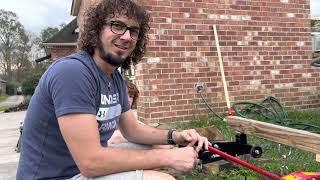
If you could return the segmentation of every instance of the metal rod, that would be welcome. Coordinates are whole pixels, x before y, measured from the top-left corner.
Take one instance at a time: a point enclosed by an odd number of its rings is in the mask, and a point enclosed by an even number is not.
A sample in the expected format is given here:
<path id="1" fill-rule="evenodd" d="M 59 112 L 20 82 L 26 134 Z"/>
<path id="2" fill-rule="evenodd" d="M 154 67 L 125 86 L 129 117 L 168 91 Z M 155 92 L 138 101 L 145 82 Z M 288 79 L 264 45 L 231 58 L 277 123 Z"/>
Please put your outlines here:
<path id="1" fill-rule="evenodd" d="M 260 174 L 264 175 L 273 180 L 280 180 L 282 179 L 278 176 L 270 172 L 259 168 L 240 159 L 230 155 L 215 148 L 209 146 L 208 149 L 211 152 L 215 154 L 217 154 L 226 159 L 241 165 L 246 167 L 254 171 L 259 173 Z"/>

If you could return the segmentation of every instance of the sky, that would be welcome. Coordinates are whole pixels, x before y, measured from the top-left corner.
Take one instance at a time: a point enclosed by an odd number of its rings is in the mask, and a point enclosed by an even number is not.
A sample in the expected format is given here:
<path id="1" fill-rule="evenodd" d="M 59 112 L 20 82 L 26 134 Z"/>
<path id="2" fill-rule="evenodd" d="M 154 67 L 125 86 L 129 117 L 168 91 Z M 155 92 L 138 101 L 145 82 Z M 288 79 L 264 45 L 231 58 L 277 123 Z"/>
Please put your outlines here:
<path id="1" fill-rule="evenodd" d="M 57 27 L 63 23 L 69 23 L 74 17 L 70 15 L 71 6 L 72 4 L 72 0 L 0 0 L 0 9 L 3 9 L 7 11 L 11 11 L 17 14 L 18 20 L 22 23 L 26 30 L 31 32 L 38 33 L 47 27 Z"/>
<path id="2" fill-rule="evenodd" d="M 18 16 L 20 22 L 24 25 L 25 29 L 32 32 L 37 33 L 41 32 L 41 30 L 47 27 L 58 27 L 62 23 L 68 23 L 75 17 L 70 16 L 70 12 L 72 0 L 0 0 L 0 8 L 9 11 L 15 12 Z M 310 0 L 311 6 L 311 16 L 320 16 L 320 0 Z"/>
<path id="3" fill-rule="evenodd" d="M 315 16 L 320 17 L 320 0 L 310 0 L 310 6 L 311 4 L 310 8 L 311 12 L 311 16 Z"/>

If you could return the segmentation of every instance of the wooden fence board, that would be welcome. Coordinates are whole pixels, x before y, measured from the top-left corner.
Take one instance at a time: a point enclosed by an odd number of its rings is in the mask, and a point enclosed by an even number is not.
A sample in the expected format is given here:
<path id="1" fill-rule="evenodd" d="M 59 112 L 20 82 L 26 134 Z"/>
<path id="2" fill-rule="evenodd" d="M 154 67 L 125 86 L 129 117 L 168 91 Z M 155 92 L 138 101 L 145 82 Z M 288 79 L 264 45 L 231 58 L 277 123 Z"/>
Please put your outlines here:
<path id="1" fill-rule="evenodd" d="M 247 134 L 252 134 L 262 138 L 267 139 L 271 141 L 283 144 L 301 149 L 318 154 L 320 154 L 320 134 L 313 133 L 305 131 L 281 126 L 254 120 L 244 118 L 235 116 L 228 116 L 226 118 L 228 126 L 231 128 Z"/>

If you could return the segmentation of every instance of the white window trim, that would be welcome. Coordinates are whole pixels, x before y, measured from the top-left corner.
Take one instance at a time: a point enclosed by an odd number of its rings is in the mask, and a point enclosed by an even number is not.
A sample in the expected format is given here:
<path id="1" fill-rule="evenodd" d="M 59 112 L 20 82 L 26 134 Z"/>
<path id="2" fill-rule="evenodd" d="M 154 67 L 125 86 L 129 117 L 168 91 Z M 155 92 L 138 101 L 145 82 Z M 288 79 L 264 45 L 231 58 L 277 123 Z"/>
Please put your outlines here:
<path id="1" fill-rule="evenodd" d="M 311 32 L 312 40 L 312 50 L 315 51 L 320 51 L 320 32 Z"/>

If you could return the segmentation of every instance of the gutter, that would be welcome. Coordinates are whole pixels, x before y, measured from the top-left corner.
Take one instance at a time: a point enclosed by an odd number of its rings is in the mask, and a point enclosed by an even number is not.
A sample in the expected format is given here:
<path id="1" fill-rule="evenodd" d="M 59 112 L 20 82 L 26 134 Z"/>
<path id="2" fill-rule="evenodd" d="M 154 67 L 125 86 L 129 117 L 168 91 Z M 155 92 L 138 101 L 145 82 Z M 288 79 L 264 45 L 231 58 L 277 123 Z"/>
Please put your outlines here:
<path id="1" fill-rule="evenodd" d="M 73 43 L 41 43 L 48 46 L 77 46 L 77 43 L 75 42 Z"/>
<path id="2" fill-rule="evenodd" d="M 77 16 L 79 12 L 80 7 L 82 0 L 73 0 L 72 3 L 70 15 L 75 16 Z"/>

